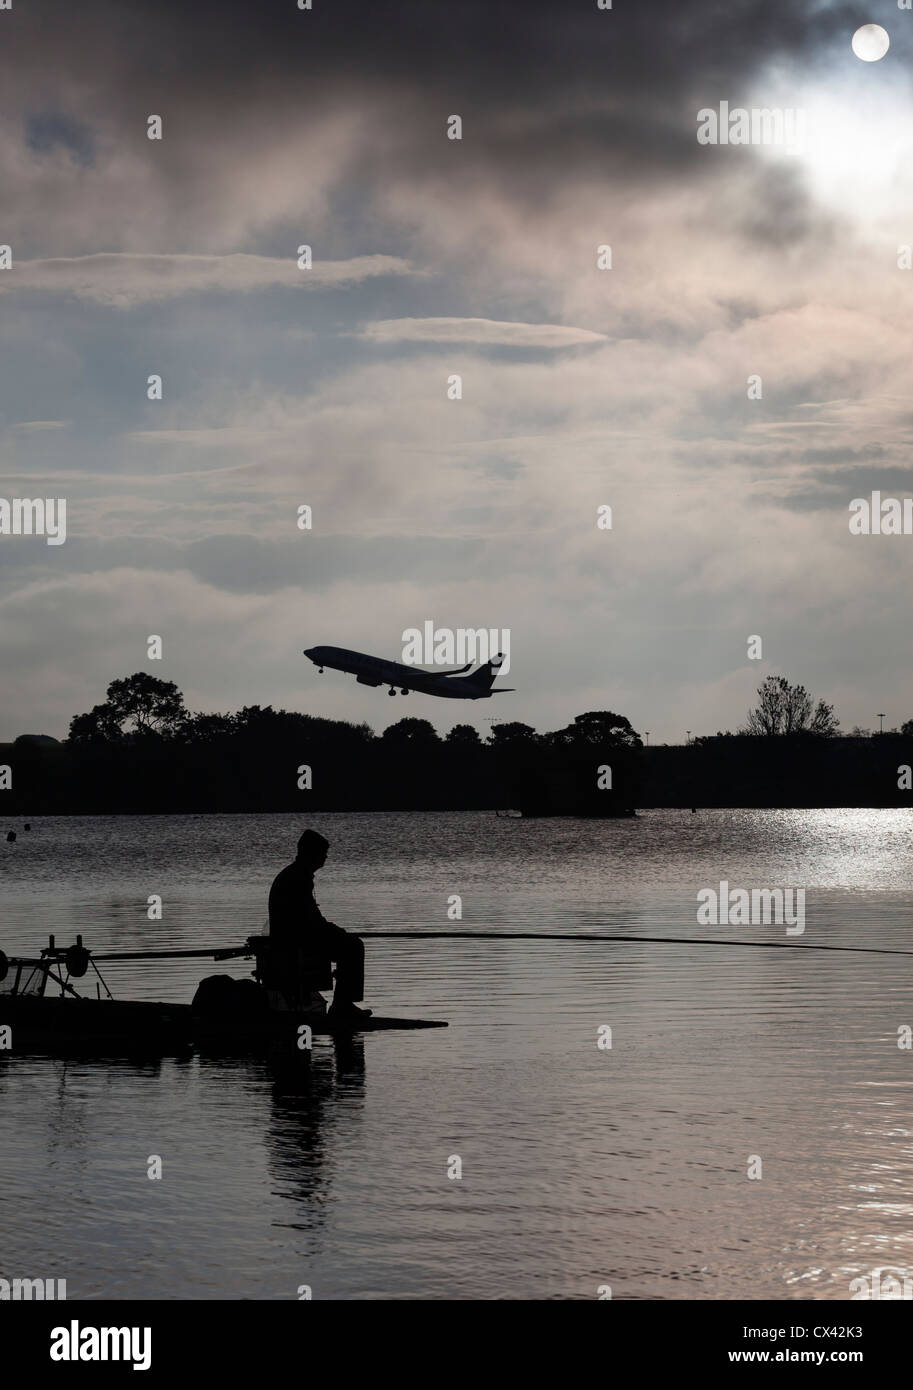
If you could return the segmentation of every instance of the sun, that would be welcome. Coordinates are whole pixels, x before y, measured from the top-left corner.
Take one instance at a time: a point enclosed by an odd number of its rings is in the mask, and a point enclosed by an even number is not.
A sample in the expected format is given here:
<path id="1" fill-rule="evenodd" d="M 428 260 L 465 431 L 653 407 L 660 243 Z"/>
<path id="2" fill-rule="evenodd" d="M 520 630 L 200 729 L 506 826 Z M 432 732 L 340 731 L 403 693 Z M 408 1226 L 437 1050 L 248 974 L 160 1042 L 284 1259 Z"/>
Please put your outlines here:
<path id="1" fill-rule="evenodd" d="M 888 33 L 880 26 L 876 24 L 868 24 L 859 28 L 854 34 L 852 40 L 852 48 L 855 55 L 861 60 L 867 62 L 875 62 L 883 58 L 889 49 L 890 41 Z"/>

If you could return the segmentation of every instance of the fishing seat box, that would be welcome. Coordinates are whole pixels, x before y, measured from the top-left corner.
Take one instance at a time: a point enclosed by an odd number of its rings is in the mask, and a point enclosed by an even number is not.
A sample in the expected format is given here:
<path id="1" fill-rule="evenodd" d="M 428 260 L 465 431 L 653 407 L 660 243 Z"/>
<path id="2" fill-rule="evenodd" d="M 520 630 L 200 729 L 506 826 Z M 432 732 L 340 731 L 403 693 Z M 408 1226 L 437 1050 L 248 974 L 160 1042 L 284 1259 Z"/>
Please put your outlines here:
<path id="1" fill-rule="evenodd" d="M 254 936 L 247 939 L 257 961 L 253 975 L 266 989 L 280 989 L 287 984 L 290 964 L 294 970 L 300 990 L 317 992 L 333 989 L 333 975 L 331 958 L 317 955 L 308 955 L 299 950 L 293 962 L 279 955 L 272 946 L 269 936 Z"/>

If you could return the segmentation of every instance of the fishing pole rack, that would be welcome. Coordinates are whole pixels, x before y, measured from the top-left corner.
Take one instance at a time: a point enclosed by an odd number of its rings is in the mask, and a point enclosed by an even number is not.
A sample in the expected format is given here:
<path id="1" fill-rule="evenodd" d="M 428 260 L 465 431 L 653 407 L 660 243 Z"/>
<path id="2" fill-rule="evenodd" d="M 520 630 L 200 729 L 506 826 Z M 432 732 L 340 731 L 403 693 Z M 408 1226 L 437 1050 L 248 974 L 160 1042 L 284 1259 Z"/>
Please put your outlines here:
<path id="1" fill-rule="evenodd" d="M 0 994 L 15 996 L 47 997 L 49 981 L 59 987 L 60 995 L 80 999 L 85 998 L 70 981 L 84 978 L 91 970 L 95 973 L 96 997 L 114 998 L 98 966 L 97 960 L 121 962 L 187 958 L 203 958 L 223 960 L 241 957 L 256 958 L 258 970 L 268 948 L 268 937 L 250 937 L 242 947 L 219 947 L 189 950 L 100 953 L 97 958 L 84 946 L 82 935 L 77 935 L 75 944 L 68 947 L 57 947 L 54 935 L 49 935 L 49 943 L 37 957 L 9 957 L 0 949 Z M 13 971 L 11 986 L 4 983 Z"/>
<path id="2" fill-rule="evenodd" d="M 4 981 L 12 969 L 15 973 L 11 986 L 3 992 L 15 996 L 26 995 L 46 997 L 49 982 L 59 986 L 61 996 L 83 997 L 71 983 L 72 979 L 83 979 L 92 968 L 96 977 L 96 994 L 100 999 L 102 987 L 110 1000 L 113 996 L 90 952 L 83 944 L 82 935 L 77 935 L 75 944 L 68 947 L 57 947 L 54 935 L 49 935 L 49 945 L 42 949 L 37 958 L 9 958 L 0 950 L 0 981 Z"/>

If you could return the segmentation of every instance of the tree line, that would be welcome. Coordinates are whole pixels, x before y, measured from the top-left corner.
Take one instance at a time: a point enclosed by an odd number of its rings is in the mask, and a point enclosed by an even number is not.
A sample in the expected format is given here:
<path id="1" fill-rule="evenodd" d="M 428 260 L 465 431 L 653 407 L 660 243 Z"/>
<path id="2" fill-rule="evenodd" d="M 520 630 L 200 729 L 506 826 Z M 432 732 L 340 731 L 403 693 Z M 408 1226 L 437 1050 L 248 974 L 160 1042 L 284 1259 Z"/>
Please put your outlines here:
<path id="1" fill-rule="evenodd" d="M 741 730 L 696 738 L 686 747 L 648 748 L 627 717 L 612 711 L 588 711 L 558 730 L 541 733 L 519 720 L 494 723 L 485 740 L 471 724 L 458 724 L 443 738 L 426 718 L 404 717 L 377 734 L 369 725 L 252 705 L 233 713 L 192 712 L 176 683 L 140 671 L 109 683 L 104 701 L 72 719 L 66 744 L 21 738 L 0 759 L 13 763 L 12 795 L 0 802 L 12 814 L 73 813 L 429 809 L 519 809 L 530 815 L 630 816 L 638 805 L 901 805 L 909 801 L 895 774 L 900 756 L 893 743 L 913 739 L 913 721 L 879 741 L 879 757 L 841 737 L 833 707 L 781 676 L 770 676 L 759 685 L 757 701 Z"/>

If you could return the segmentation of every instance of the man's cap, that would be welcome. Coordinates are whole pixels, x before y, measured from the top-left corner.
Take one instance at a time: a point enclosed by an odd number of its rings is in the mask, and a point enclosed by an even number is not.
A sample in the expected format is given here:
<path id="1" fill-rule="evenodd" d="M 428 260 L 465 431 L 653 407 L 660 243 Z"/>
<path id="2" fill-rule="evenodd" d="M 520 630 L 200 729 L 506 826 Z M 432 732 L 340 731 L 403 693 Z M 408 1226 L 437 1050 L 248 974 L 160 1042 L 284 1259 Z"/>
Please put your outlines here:
<path id="1" fill-rule="evenodd" d="M 329 842 L 315 831 L 308 829 L 302 833 L 297 843 L 298 856 L 314 856 L 329 849 Z"/>

